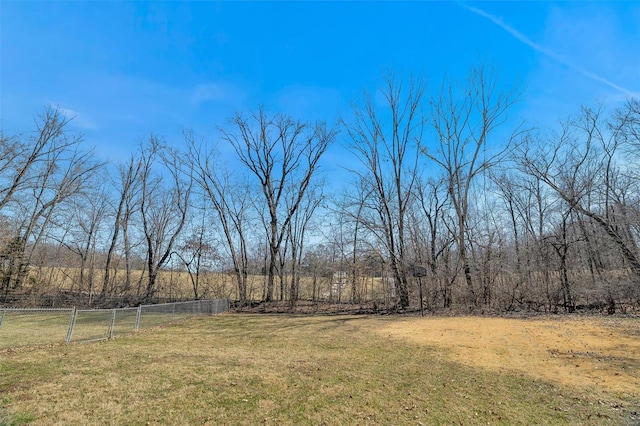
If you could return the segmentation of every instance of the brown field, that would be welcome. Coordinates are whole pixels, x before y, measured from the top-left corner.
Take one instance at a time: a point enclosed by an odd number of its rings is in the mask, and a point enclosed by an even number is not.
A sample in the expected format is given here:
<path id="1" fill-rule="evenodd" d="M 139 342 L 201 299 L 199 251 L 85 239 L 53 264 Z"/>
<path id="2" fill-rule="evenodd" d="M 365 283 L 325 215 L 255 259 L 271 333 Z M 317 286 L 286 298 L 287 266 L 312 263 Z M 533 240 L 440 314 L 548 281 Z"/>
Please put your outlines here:
<path id="1" fill-rule="evenodd" d="M 0 352 L 0 424 L 91 424 L 328 425 L 535 424 L 640 424 L 640 319 L 628 318 L 565 318 L 510 319 L 478 317 L 457 318 L 373 316 L 319 316 L 226 314 L 203 318 L 100 343 L 59 345 Z"/>
<path id="2" fill-rule="evenodd" d="M 32 295 L 35 303 L 40 295 L 68 291 L 85 293 L 88 297 L 89 280 L 82 286 L 79 285 L 80 269 L 70 267 L 41 267 L 30 270 L 31 282 L 25 283 L 23 293 Z M 184 271 L 163 270 L 158 275 L 156 296 L 160 298 L 190 299 L 195 297 L 189 274 Z M 200 277 L 199 298 L 229 298 L 236 301 L 239 297 L 235 278 L 231 273 L 207 272 Z M 340 280 L 329 277 L 317 277 L 315 296 L 320 300 L 351 301 L 351 284 L 344 278 Z M 386 282 L 381 278 L 362 277 L 358 280 L 357 290 L 363 300 L 384 300 L 389 298 L 390 281 Z M 247 296 L 249 300 L 262 300 L 264 287 L 266 286 L 266 275 L 250 275 L 248 279 Z M 145 290 L 146 279 L 141 270 L 133 270 L 132 275 L 132 286 L 126 294 L 118 289 L 112 291 L 114 296 L 141 294 Z M 299 297 L 304 300 L 313 300 L 312 277 L 301 277 Z M 103 271 L 95 270 L 93 276 L 92 292 L 94 297 L 100 294 L 103 275 Z M 277 277 L 274 289 L 274 300 L 280 300 L 280 286 Z M 116 281 L 121 282 L 124 278 L 124 272 L 119 270 Z M 288 290 L 284 290 L 284 300 L 289 298 Z M 286 277 L 288 286 L 290 277 Z"/>

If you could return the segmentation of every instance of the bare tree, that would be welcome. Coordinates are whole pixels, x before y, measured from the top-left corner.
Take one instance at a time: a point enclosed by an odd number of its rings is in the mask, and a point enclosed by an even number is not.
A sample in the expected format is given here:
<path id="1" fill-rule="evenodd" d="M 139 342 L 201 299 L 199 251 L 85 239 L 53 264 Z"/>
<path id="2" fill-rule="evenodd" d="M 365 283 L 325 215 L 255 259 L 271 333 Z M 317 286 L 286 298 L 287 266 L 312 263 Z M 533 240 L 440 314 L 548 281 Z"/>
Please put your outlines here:
<path id="1" fill-rule="evenodd" d="M 336 137 L 336 131 L 327 129 L 325 125 L 320 123 L 312 124 L 303 123 L 281 114 L 271 117 L 261 108 L 247 119 L 238 113 L 232 120 L 233 130 L 222 130 L 222 138 L 232 145 L 240 161 L 259 184 L 266 207 L 268 218 L 268 271 L 265 301 L 272 301 L 279 252 L 288 227 L 314 177 L 320 159 Z"/>
<path id="2" fill-rule="evenodd" d="M 637 153 L 637 151 L 640 147 L 640 99 L 636 98 L 632 98 L 627 100 L 626 104 L 615 111 L 612 121 L 613 127 L 619 130 L 619 141 L 628 147 L 632 148 L 632 153 Z"/>
<path id="3" fill-rule="evenodd" d="M 203 271 L 212 271 L 214 263 L 220 260 L 220 256 L 216 247 L 210 243 L 211 240 L 207 234 L 207 227 L 205 224 L 208 217 L 206 208 L 202 208 L 201 224 L 193 229 L 179 246 L 178 250 L 174 252 L 179 258 L 185 267 L 190 279 L 193 291 L 193 295 L 195 299 L 201 298 L 203 294 L 203 281 Z M 204 291 L 208 290 L 205 287 Z"/>
<path id="4" fill-rule="evenodd" d="M 212 205 L 218 220 L 222 227 L 225 242 L 232 261 L 238 293 L 239 301 L 243 304 L 247 302 L 247 292 L 249 263 L 247 234 L 249 226 L 249 211 L 251 190 L 249 186 L 233 180 L 233 176 L 228 172 L 224 166 L 216 164 L 214 153 L 212 148 L 196 142 L 193 132 L 189 131 L 184 134 L 188 144 L 187 159 L 194 167 L 194 174 L 196 182 L 203 191 L 206 198 Z"/>
<path id="5" fill-rule="evenodd" d="M 103 279 L 101 293 L 101 297 L 105 297 L 109 292 L 111 278 L 111 270 L 121 230 L 125 235 L 125 251 L 128 252 L 128 238 L 126 234 L 128 227 L 128 220 L 135 209 L 135 197 L 140 188 L 140 170 L 142 165 L 139 158 L 132 154 L 127 162 L 118 166 L 118 182 L 114 183 L 117 187 L 117 205 L 113 216 L 114 224 L 111 236 L 111 240 L 108 248 L 105 262 Z M 124 290 L 128 291 L 130 287 L 130 265 L 126 264 L 127 278 Z"/>
<path id="6" fill-rule="evenodd" d="M 56 224 L 57 230 L 68 229 L 60 239 L 54 233 L 54 239 L 76 255 L 79 259 L 77 284 L 80 291 L 86 291 L 88 304 L 92 304 L 94 292 L 97 250 L 107 208 L 107 201 L 108 197 L 104 186 L 100 186 L 102 182 L 94 182 L 91 188 L 87 188 L 89 193 L 81 194 L 71 199 L 68 208 L 69 212 L 62 217 L 63 223 Z M 98 176 L 99 180 L 103 176 Z"/>
<path id="7" fill-rule="evenodd" d="M 435 180 L 431 179 L 418 186 L 416 191 L 420 215 L 426 217 L 428 226 L 426 234 L 429 236 L 428 245 L 428 264 L 432 274 L 436 274 L 437 263 L 445 246 L 450 245 L 446 241 L 442 245 L 442 241 L 441 231 L 443 216 L 446 208 L 449 202 L 448 196 L 448 192 L 442 190 L 445 183 L 442 179 Z"/>
<path id="8" fill-rule="evenodd" d="M 466 85 L 459 87 L 450 81 L 444 83 L 440 92 L 431 102 L 431 117 L 430 122 L 436 134 L 436 147 L 426 148 L 422 151 L 443 169 L 446 177 L 449 196 L 457 217 L 457 244 L 458 254 L 463 265 L 465 280 L 472 303 L 477 306 L 478 300 L 472 279 L 469 251 L 468 231 L 471 195 L 474 184 L 479 176 L 503 159 L 508 150 L 510 137 L 506 144 L 491 139 L 497 127 L 505 123 L 509 110 L 518 99 L 518 93 L 511 90 L 502 90 L 498 85 L 498 77 L 492 70 L 481 67 L 471 69 Z M 492 142 L 492 147 L 487 146 Z"/>
<path id="9" fill-rule="evenodd" d="M 35 131 L 25 140 L 18 136 L 9 137 L 0 132 L 0 178 L 3 182 L 0 186 L 0 211 L 12 200 L 14 195 L 22 189 L 33 188 L 42 171 L 42 164 L 47 162 L 55 151 L 63 151 L 78 144 L 82 138 L 78 135 L 70 135 L 68 129 L 71 119 L 62 114 L 57 108 L 48 107 L 34 119 Z"/>
<path id="10" fill-rule="evenodd" d="M 374 216 L 362 224 L 377 234 L 390 258 L 399 307 L 404 308 L 409 307 L 406 249 L 407 245 L 406 220 L 418 174 L 418 150 L 421 145 L 424 126 L 424 119 L 421 113 L 421 103 L 424 90 L 421 82 L 411 79 L 406 88 L 389 74 L 379 92 L 383 105 L 379 108 L 374 97 L 365 94 L 362 107 L 354 107 L 352 122 L 342 121 L 349 139 L 348 146 L 363 166 L 364 171 L 352 171 L 357 175 L 361 187 L 372 196 L 367 203 L 367 208 Z"/>
<path id="11" fill-rule="evenodd" d="M 311 279 L 311 299 L 314 303 L 321 298 L 324 287 L 328 289 L 331 287 L 331 281 L 335 268 L 332 250 L 326 244 L 322 243 L 309 250 L 305 251 L 303 259 L 303 268 L 305 272 Z"/>
<path id="12" fill-rule="evenodd" d="M 531 202 L 530 194 L 522 187 L 519 177 L 514 173 L 508 173 L 504 171 L 500 174 L 489 173 L 495 186 L 497 195 L 502 202 L 507 215 L 512 235 L 511 241 L 515 263 L 513 271 L 509 271 L 515 278 L 508 281 L 515 281 L 515 283 L 510 283 L 510 288 L 504 292 L 508 293 L 509 302 L 507 306 L 507 310 L 513 309 L 517 301 L 521 302 L 522 299 L 519 294 L 527 279 L 524 272 L 523 259 L 523 230 L 529 223 L 526 217 L 530 217 L 529 210 L 534 207 Z M 505 234 L 509 233 L 504 228 Z"/>
<path id="13" fill-rule="evenodd" d="M 159 272 L 168 261 L 173 250 L 174 245 L 184 226 L 186 221 L 193 182 L 192 175 L 188 167 L 184 167 L 177 153 L 162 145 L 160 140 L 156 137 L 152 136 L 141 154 L 142 165 L 140 170 L 141 186 L 141 198 L 139 207 L 146 246 L 146 253 L 148 273 L 148 282 L 142 298 L 147 301 L 151 300 L 157 291 L 156 281 Z M 159 160 L 164 175 L 154 171 L 154 167 Z"/>
<path id="14" fill-rule="evenodd" d="M 288 237 L 291 242 L 291 282 L 289 290 L 289 298 L 292 305 L 299 299 L 302 261 L 305 251 L 305 245 L 310 229 L 310 225 L 316 211 L 323 201 L 324 197 L 321 185 L 316 185 L 308 190 L 299 207 L 294 214 L 289 224 L 287 231 Z"/>
<path id="15" fill-rule="evenodd" d="M 619 111 L 613 120 L 605 121 L 601 108 L 596 109 L 583 107 L 578 116 L 563 123 L 559 135 L 546 138 L 539 142 L 525 145 L 520 148 L 521 166 L 523 171 L 530 174 L 546 184 L 575 211 L 591 219 L 603 229 L 620 251 L 635 279 L 636 283 L 640 282 L 640 256 L 634 239 L 630 236 L 627 226 L 619 226 L 626 221 L 623 213 L 629 209 L 622 195 L 626 193 L 615 161 L 620 142 L 633 119 L 633 111 L 629 111 L 625 114 Z M 626 180 L 627 185 L 634 182 Z"/>
<path id="16" fill-rule="evenodd" d="M 349 273 L 351 284 L 351 303 L 359 303 L 361 300 L 361 293 L 358 288 L 358 283 L 360 279 L 360 263 L 361 246 L 364 239 L 363 234 L 366 234 L 366 227 L 363 231 L 365 221 L 363 214 L 368 213 L 364 211 L 367 206 L 367 202 L 370 198 L 372 189 L 363 184 L 361 179 L 360 184 L 357 188 L 351 188 L 351 191 L 346 191 L 336 203 L 333 214 L 335 218 L 334 228 L 339 229 L 341 246 L 345 247 L 344 251 L 350 251 L 350 253 L 342 253 L 349 258 L 345 260 L 349 267 Z"/>
<path id="17" fill-rule="evenodd" d="M 446 211 L 450 206 L 445 181 L 441 179 L 429 179 L 416 186 L 416 205 L 412 211 L 411 236 L 417 265 L 426 265 L 432 282 L 439 283 L 443 299 L 444 308 L 449 308 L 452 302 L 450 285 L 452 281 L 449 277 L 445 277 L 439 267 L 443 254 L 449 250 L 454 241 L 444 222 Z M 428 308 L 430 304 L 427 298 Z"/>
<path id="18" fill-rule="evenodd" d="M 16 163 L 1 166 L 10 174 L 3 176 L 9 184 L 2 191 L 1 210 L 11 207 L 11 216 L 17 220 L 16 232 L 9 248 L 10 256 L 6 257 L 3 279 L 3 290 L 6 295 L 11 288 L 20 288 L 26 277 L 31 258 L 40 240 L 48 231 L 57 209 L 61 204 L 82 192 L 96 170 L 102 168 L 102 164 L 92 160 L 92 151 L 81 151 L 82 135 L 72 134 L 68 128 L 69 121 L 57 109 L 47 109 L 36 121 L 34 134 L 25 144 L 19 141 L 15 144 L 18 154 L 12 158 Z"/>

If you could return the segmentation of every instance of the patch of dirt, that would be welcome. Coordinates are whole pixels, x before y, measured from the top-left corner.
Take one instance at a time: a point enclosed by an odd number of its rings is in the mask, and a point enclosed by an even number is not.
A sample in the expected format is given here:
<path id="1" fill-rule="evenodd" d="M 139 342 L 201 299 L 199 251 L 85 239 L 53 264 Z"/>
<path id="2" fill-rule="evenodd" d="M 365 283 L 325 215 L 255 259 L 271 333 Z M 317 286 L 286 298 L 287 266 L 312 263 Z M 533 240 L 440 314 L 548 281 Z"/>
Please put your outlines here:
<path id="1" fill-rule="evenodd" d="M 381 321 L 381 328 L 377 330 L 382 336 L 403 339 L 420 344 L 443 348 L 453 360 L 467 365 L 502 371 L 508 370 L 526 374 L 534 378 L 570 386 L 624 394 L 638 401 L 640 394 L 640 318 L 613 318 L 579 317 L 518 319 L 475 317 L 451 317 L 447 318 L 408 318 L 392 321 Z"/>

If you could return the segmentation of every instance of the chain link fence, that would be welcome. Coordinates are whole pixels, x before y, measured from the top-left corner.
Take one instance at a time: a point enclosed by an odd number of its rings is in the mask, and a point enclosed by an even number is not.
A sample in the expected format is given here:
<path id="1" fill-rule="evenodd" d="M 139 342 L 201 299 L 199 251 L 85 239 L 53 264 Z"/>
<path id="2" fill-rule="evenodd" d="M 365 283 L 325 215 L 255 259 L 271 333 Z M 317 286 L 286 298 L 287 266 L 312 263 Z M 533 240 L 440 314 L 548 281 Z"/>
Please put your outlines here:
<path id="1" fill-rule="evenodd" d="M 213 299 L 151 305 L 142 305 L 138 307 L 127 308 L 82 310 L 74 308 L 55 309 L 45 308 L 24 309 L 20 308 L 0 308 L 0 350 L 33 345 L 94 341 L 112 338 L 117 335 L 127 334 L 141 329 L 165 325 L 184 319 L 200 315 L 209 315 L 221 313 L 230 310 L 230 301 L 226 299 Z"/>

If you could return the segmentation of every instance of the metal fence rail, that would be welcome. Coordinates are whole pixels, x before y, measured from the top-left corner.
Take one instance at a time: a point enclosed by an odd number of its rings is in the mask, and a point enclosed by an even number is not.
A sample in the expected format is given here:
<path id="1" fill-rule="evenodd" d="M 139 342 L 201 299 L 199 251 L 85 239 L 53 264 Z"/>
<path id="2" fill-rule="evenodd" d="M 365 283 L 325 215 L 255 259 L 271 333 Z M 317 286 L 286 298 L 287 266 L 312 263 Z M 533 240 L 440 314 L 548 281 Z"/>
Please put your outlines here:
<path id="1" fill-rule="evenodd" d="M 108 339 L 115 336 L 133 332 L 140 329 L 164 325 L 194 316 L 218 314 L 229 310 L 231 302 L 227 299 L 214 299 L 140 306 L 131 308 L 80 310 L 75 308 L 57 309 L 44 309 L 0 308 L 0 349 L 15 348 L 25 346 L 59 343 L 84 342 Z"/>

